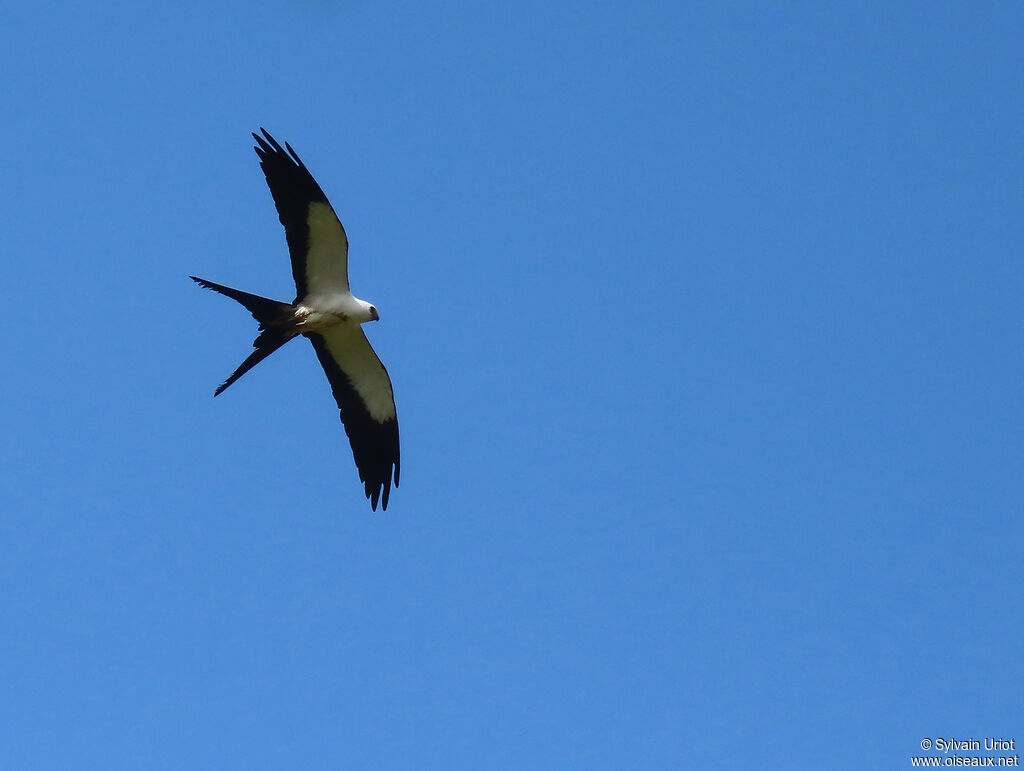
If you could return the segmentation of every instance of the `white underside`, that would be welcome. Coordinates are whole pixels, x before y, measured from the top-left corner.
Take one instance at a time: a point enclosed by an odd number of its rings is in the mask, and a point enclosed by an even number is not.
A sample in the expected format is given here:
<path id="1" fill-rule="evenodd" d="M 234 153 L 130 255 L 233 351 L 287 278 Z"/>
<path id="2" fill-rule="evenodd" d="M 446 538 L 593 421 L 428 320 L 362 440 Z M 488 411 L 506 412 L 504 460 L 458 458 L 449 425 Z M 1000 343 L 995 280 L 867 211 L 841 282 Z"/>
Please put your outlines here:
<path id="1" fill-rule="evenodd" d="M 295 319 L 302 332 L 322 332 L 339 324 L 350 323 L 356 325 L 372 320 L 371 305 L 348 292 L 309 294 L 295 305 Z"/>
<path id="2" fill-rule="evenodd" d="M 349 290 L 347 270 L 348 240 L 343 228 L 331 207 L 326 203 L 312 202 L 308 211 L 309 245 L 305 262 L 305 275 L 308 294 L 295 304 L 294 319 L 297 331 L 315 333 L 323 337 L 329 353 L 348 378 L 374 420 L 382 422 L 396 418 L 393 390 L 387 373 L 359 325 L 376 317 L 370 304 L 353 296 Z"/>

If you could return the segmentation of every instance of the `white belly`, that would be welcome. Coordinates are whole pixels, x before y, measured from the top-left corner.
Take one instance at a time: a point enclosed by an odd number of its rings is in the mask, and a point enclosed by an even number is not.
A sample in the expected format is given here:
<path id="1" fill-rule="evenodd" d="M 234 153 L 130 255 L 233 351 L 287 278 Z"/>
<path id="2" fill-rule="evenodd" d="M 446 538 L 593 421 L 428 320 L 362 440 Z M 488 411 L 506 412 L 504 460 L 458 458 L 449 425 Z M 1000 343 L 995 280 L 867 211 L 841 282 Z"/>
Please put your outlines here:
<path id="1" fill-rule="evenodd" d="M 308 295 L 295 305 L 293 318 L 300 331 L 311 332 L 319 332 L 343 324 L 359 324 L 370 319 L 369 313 L 366 309 L 367 304 L 347 292 L 346 294 Z"/>

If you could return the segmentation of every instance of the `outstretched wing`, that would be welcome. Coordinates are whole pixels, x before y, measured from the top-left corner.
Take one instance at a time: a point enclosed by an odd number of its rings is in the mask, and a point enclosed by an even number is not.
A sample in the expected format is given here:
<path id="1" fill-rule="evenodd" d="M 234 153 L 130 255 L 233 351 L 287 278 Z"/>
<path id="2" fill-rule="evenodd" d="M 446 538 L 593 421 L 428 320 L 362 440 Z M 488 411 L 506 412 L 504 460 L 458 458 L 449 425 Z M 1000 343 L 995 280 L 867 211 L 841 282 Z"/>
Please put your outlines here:
<path id="1" fill-rule="evenodd" d="M 285 143 L 285 150 L 265 129 L 261 129 L 263 136 L 252 134 L 258 144 L 255 148 L 286 234 L 297 292 L 296 300 L 301 300 L 309 294 L 349 292 L 347 267 L 348 239 L 344 229 L 323 191 L 289 144 Z"/>
<path id="2" fill-rule="evenodd" d="M 398 487 L 400 466 L 399 431 L 391 381 L 385 368 L 370 345 L 360 327 L 353 325 L 339 325 L 321 333 L 307 333 L 331 385 L 366 495 L 374 511 L 380 498 L 385 511 L 387 507 L 393 472 L 394 486 Z"/>

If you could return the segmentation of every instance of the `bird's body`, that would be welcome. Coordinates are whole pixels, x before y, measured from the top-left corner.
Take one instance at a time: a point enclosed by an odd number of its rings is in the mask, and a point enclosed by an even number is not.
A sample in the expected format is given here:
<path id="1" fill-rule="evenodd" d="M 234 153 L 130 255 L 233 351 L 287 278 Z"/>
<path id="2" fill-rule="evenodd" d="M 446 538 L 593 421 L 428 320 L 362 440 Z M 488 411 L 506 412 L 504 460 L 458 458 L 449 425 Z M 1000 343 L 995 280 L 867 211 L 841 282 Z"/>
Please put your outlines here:
<path id="1" fill-rule="evenodd" d="M 374 307 L 346 292 L 346 293 L 310 295 L 293 304 L 293 312 L 291 321 L 300 332 L 322 332 L 342 324 L 359 324 L 379 318 Z"/>
<path id="2" fill-rule="evenodd" d="M 328 378 L 348 436 L 364 490 L 375 511 L 379 498 L 387 509 L 392 478 L 397 488 L 399 481 L 399 441 L 397 415 L 390 378 L 361 330 L 362 323 L 380 319 L 376 307 L 350 293 L 347 272 L 348 239 L 345 231 L 322 190 L 288 144 L 283 148 L 263 129 L 263 137 L 255 134 L 258 155 L 286 234 L 297 292 L 296 300 L 289 304 L 265 298 L 192 276 L 202 286 L 233 298 L 249 310 L 260 324 L 260 334 L 253 343 L 255 350 L 215 392 L 217 396 L 254 366 L 297 335 L 309 338 Z"/>

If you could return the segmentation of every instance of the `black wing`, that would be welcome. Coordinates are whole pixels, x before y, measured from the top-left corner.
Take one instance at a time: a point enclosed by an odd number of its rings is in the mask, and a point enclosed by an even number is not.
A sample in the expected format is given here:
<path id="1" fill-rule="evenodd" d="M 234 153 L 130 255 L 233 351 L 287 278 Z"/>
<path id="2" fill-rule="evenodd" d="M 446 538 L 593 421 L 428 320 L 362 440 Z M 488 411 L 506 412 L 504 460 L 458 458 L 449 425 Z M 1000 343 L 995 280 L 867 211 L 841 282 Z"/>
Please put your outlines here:
<path id="1" fill-rule="evenodd" d="M 349 292 L 347 268 L 348 240 L 343 227 L 323 191 L 288 143 L 284 149 L 265 129 L 261 129 L 263 136 L 252 133 L 257 143 L 255 148 L 282 223 L 285 227 L 298 301 L 312 293 Z"/>
<path id="2" fill-rule="evenodd" d="M 393 471 L 394 486 L 398 488 L 400 465 L 399 432 L 391 380 L 359 326 L 340 325 L 321 334 L 307 333 L 331 385 L 366 495 L 374 511 L 380 498 L 385 511 L 388 503 Z"/>

